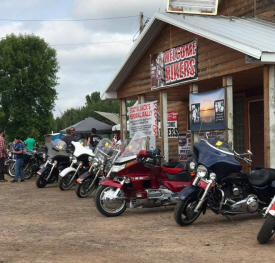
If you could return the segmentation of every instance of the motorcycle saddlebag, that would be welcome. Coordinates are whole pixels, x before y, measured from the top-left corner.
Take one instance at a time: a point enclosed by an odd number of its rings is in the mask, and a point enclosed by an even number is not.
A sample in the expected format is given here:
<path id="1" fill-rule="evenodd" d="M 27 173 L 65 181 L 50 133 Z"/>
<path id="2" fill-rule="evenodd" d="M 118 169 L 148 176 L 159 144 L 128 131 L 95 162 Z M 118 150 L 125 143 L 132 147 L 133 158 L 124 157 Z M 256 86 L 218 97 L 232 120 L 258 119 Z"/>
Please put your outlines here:
<path id="1" fill-rule="evenodd" d="M 271 184 L 275 179 L 275 169 L 268 168 L 266 169 L 262 169 L 253 171 L 248 175 L 249 181 L 252 185 L 259 186 L 265 186 Z"/>

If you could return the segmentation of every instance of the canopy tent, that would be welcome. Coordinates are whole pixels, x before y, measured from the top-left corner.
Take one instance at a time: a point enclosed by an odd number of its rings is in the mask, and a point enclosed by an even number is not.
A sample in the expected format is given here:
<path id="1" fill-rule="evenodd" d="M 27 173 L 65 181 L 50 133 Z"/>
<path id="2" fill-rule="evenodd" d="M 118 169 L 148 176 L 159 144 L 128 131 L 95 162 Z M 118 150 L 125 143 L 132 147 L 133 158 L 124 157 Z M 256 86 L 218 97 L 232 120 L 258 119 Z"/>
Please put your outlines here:
<path id="1" fill-rule="evenodd" d="M 96 129 L 98 134 L 108 134 L 112 133 L 112 126 L 108 124 L 101 122 L 91 117 L 88 117 L 81 121 L 64 129 L 59 132 L 63 134 L 64 134 L 67 128 L 68 129 L 74 127 L 77 132 L 86 133 L 91 133 L 91 129 L 94 128 Z"/>
<path id="2" fill-rule="evenodd" d="M 120 124 L 116 124 L 118 125 L 114 125 L 112 128 L 112 131 L 120 131 Z M 127 121 L 127 127 L 129 127 L 129 121 Z"/>
<path id="3" fill-rule="evenodd" d="M 121 123 L 120 122 L 120 118 L 118 113 L 111 113 L 105 112 L 95 111 L 96 113 L 117 124 Z"/>

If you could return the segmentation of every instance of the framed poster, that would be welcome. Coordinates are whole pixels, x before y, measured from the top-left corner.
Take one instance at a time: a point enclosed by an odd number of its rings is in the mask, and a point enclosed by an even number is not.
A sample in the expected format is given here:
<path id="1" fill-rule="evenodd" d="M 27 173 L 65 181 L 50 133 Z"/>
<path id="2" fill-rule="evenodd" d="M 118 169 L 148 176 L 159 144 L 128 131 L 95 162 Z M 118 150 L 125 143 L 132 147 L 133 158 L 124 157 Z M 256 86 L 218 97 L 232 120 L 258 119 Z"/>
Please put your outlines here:
<path id="1" fill-rule="evenodd" d="M 218 6 L 219 0 L 168 0 L 167 3 L 167 12 L 176 13 L 196 14 L 209 15 L 217 15 Z"/>

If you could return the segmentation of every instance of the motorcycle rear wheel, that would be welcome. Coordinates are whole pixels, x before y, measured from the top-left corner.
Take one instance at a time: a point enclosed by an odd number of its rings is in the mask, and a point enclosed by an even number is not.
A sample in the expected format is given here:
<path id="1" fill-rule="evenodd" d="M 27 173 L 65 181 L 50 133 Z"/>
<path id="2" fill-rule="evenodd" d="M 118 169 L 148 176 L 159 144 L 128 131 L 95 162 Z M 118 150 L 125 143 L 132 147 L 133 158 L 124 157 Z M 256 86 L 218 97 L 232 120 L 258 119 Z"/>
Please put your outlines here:
<path id="1" fill-rule="evenodd" d="M 260 244 L 264 244 L 267 243 L 274 233 L 275 231 L 275 218 L 269 214 L 268 214 L 258 234 L 257 239 Z"/>
<path id="2" fill-rule="evenodd" d="M 15 175 L 15 161 L 13 161 L 9 163 L 8 168 L 8 172 L 11 177 L 14 177 Z"/>
<path id="3" fill-rule="evenodd" d="M 64 191 L 62 190 L 68 190 L 72 188 L 75 184 L 75 179 L 70 183 L 71 180 L 75 172 L 70 172 L 63 177 L 59 177 L 58 181 L 58 185 L 60 189 L 60 190 Z"/>
<path id="4" fill-rule="evenodd" d="M 85 180 L 80 184 L 78 184 L 75 191 L 76 195 L 80 198 L 85 198 L 92 194 L 92 192 L 96 189 L 97 185 L 95 184 L 89 189 L 88 189 L 92 182 L 92 180 L 93 179 L 89 178 Z"/>
<path id="5" fill-rule="evenodd" d="M 29 163 L 25 164 L 23 164 L 23 168 L 22 166 L 23 170 L 25 179 L 29 179 L 33 176 L 33 172 L 32 165 Z"/>
<path id="6" fill-rule="evenodd" d="M 112 195 L 117 189 L 116 187 L 112 187 L 106 186 L 101 185 L 97 190 L 95 196 L 95 200 L 96 206 L 99 212 L 104 215 L 108 217 L 112 217 L 121 215 L 126 209 L 126 202 L 124 199 L 120 200 L 111 200 L 111 201 L 105 196 L 109 193 Z M 122 198 L 124 197 L 124 193 L 121 189 L 118 195 L 118 196 Z"/>
<path id="7" fill-rule="evenodd" d="M 49 174 L 49 170 L 46 170 L 42 172 L 42 174 L 37 177 L 36 182 L 36 186 L 39 188 L 44 188 L 48 183 L 49 182 L 45 179 L 47 178 Z"/>
<path id="8" fill-rule="evenodd" d="M 194 212 L 194 210 L 198 203 L 198 200 L 192 201 L 189 199 L 185 200 L 179 200 L 175 208 L 174 213 L 174 218 L 178 225 L 179 224 L 181 226 L 186 226 L 191 224 L 199 217 L 202 210 L 201 209 L 197 212 Z"/>

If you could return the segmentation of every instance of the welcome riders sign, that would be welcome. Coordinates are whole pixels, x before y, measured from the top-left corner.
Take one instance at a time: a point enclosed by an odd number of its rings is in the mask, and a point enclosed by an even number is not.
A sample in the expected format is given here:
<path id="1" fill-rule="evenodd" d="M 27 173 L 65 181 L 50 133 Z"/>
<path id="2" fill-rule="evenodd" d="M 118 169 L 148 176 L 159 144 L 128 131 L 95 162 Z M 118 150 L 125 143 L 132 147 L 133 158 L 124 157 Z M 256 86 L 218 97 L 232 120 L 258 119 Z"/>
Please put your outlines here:
<path id="1" fill-rule="evenodd" d="M 151 89 L 156 89 L 162 87 L 168 86 L 179 83 L 186 82 L 192 80 L 197 79 L 197 39 L 190 42 L 179 46 L 177 46 L 164 51 L 157 54 L 151 55 Z"/>

